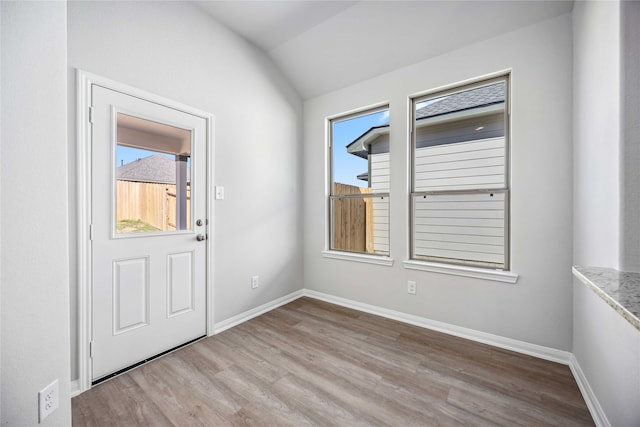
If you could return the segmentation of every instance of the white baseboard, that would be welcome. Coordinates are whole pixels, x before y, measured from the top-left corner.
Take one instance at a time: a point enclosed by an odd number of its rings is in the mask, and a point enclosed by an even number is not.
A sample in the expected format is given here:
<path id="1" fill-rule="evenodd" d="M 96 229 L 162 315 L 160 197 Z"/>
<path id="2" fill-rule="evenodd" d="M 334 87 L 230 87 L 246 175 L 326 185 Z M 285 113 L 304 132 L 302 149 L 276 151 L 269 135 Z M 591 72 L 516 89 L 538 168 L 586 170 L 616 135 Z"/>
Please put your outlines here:
<path id="1" fill-rule="evenodd" d="M 214 323 L 213 334 L 217 334 L 304 296 L 409 324 L 490 345 L 500 348 L 567 365 L 569 366 L 597 427 L 611 427 L 606 416 L 577 361 L 572 353 L 483 332 L 389 309 L 339 297 L 307 289 L 303 289 L 289 294 L 222 321 Z M 71 381 L 71 393 L 72 397 L 79 395 L 79 381 Z"/>
<path id="2" fill-rule="evenodd" d="M 579 364 L 572 353 L 508 338 L 441 322 L 384 308 L 305 289 L 304 296 L 365 312 L 406 323 L 482 343 L 543 359 L 568 365 L 571 370 L 592 417 L 597 427 L 611 427 L 606 415 L 581 368 Z"/>
<path id="3" fill-rule="evenodd" d="M 572 354 L 568 352 L 495 335 L 467 328 L 457 326 L 401 312 L 359 302 L 307 289 L 303 289 L 289 294 L 267 303 L 222 321 L 215 323 L 213 333 L 216 334 L 304 296 L 365 312 L 394 320 L 482 343 L 528 355 L 567 365 L 571 364 Z"/>
<path id="4" fill-rule="evenodd" d="M 214 323 L 213 334 L 217 334 L 260 315 L 293 301 L 303 296 L 304 292 L 303 290 L 299 290 L 249 310 L 222 321 Z"/>
<path id="5" fill-rule="evenodd" d="M 70 394 L 71 398 L 72 398 L 80 394 L 80 387 L 79 380 L 73 380 L 71 381 L 70 390 Z"/>
<path id="6" fill-rule="evenodd" d="M 467 328 L 457 326 L 405 313 L 326 294 L 311 290 L 305 289 L 303 295 L 313 298 L 398 321 L 459 337 L 505 349 L 555 362 L 569 365 L 572 354 L 568 352 L 495 335 Z"/>
<path id="7" fill-rule="evenodd" d="M 578 362 L 574 355 L 572 353 L 569 366 L 581 392 L 586 404 L 597 427 L 611 427 L 611 425 L 607 418 L 605 413 Z"/>

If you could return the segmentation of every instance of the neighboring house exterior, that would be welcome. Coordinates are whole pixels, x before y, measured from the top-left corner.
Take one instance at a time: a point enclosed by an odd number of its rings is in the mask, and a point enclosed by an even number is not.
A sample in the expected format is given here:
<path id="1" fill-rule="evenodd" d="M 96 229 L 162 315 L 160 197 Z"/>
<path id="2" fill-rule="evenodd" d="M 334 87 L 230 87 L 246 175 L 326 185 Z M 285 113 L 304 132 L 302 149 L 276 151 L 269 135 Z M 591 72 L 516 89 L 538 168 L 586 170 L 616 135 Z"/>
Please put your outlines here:
<path id="1" fill-rule="evenodd" d="M 116 179 L 124 181 L 175 184 L 176 182 L 176 164 L 175 160 L 170 158 L 163 154 L 157 154 L 139 159 L 117 167 L 116 172 Z M 190 175 L 187 170 L 187 182 L 189 182 Z"/>
<path id="2" fill-rule="evenodd" d="M 163 231 L 187 228 L 190 222 L 190 167 L 185 167 L 186 175 L 185 179 L 186 187 L 183 192 L 176 186 L 177 176 L 180 170 L 177 166 L 177 161 L 162 154 L 155 154 L 123 165 L 116 168 L 116 218 L 117 222 L 124 220 L 140 220 L 159 230 Z M 180 204 L 185 213 L 183 221 L 185 225 L 180 225 Z M 131 230 L 125 229 L 118 232 L 131 232 Z M 182 193 L 185 200 L 179 200 Z"/>
<path id="3" fill-rule="evenodd" d="M 359 180 L 367 181 L 372 193 L 389 193 L 390 186 L 389 124 L 371 128 L 347 146 L 347 150 L 349 153 L 368 160 L 368 171 L 357 176 Z M 377 254 L 389 254 L 389 197 L 381 198 L 372 198 L 373 210 L 373 251 Z"/>
<path id="4" fill-rule="evenodd" d="M 416 104 L 415 119 L 415 145 L 412 193 L 462 191 L 492 188 L 501 189 L 506 187 L 506 153 L 504 119 L 505 95 L 505 82 L 500 82 L 440 97 Z M 481 239 L 474 239 L 452 242 L 450 237 L 445 237 L 446 244 L 441 243 L 443 230 L 451 228 L 451 218 L 445 217 L 441 218 L 434 214 L 434 204 L 442 202 L 443 195 L 415 198 L 413 205 L 413 257 L 428 259 L 460 259 L 483 265 L 500 268 L 505 265 L 505 248 L 499 248 L 506 236 L 505 193 L 495 193 L 488 202 L 485 196 L 470 195 L 464 200 L 466 210 L 477 229 L 472 233 L 486 235 Z M 368 172 L 358 175 L 358 179 L 366 181 L 373 192 L 388 192 L 390 183 L 389 126 L 385 125 L 371 128 L 345 147 L 349 153 L 368 160 Z M 389 230 L 388 199 L 374 199 L 374 230 Z M 388 231 L 383 234 L 374 232 L 374 251 L 388 250 Z M 491 206 L 490 213 L 485 212 L 487 206 Z"/>

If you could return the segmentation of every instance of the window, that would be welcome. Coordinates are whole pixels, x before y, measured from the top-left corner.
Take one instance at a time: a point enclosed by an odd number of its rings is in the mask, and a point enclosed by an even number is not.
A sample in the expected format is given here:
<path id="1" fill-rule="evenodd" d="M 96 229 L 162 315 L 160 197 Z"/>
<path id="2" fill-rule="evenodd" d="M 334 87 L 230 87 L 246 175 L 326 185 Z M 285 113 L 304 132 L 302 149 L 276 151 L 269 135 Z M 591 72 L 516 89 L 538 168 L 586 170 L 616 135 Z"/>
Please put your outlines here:
<path id="1" fill-rule="evenodd" d="M 412 99 L 412 160 L 410 209 L 411 219 L 411 259 L 416 260 L 505 270 L 509 270 L 509 156 L 508 105 L 509 79 L 506 76 Z"/>
<path id="2" fill-rule="evenodd" d="M 117 113 L 117 143 L 115 149 L 115 221 L 116 234 L 172 232 L 178 230 L 191 230 L 191 155 L 192 133 L 188 130 L 122 113 Z"/>
<path id="3" fill-rule="evenodd" d="M 329 208 L 329 250 L 385 256 L 389 256 L 389 185 L 390 181 L 389 146 L 389 110 L 387 106 L 333 119 L 329 121 L 330 129 L 330 163 L 329 179 L 330 183 Z"/>

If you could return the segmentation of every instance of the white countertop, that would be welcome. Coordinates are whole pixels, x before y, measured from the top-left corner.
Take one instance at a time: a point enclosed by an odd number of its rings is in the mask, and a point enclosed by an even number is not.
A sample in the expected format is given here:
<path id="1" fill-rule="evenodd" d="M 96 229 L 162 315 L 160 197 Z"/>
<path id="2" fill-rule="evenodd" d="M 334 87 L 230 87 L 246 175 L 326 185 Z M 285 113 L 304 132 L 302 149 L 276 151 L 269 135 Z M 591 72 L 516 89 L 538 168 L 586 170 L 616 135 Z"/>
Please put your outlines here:
<path id="1" fill-rule="evenodd" d="M 582 282 L 588 286 L 636 328 L 640 331 L 640 273 L 623 272 L 610 268 L 594 267 L 574 266 L 572 270 L 574 275 Z"/>

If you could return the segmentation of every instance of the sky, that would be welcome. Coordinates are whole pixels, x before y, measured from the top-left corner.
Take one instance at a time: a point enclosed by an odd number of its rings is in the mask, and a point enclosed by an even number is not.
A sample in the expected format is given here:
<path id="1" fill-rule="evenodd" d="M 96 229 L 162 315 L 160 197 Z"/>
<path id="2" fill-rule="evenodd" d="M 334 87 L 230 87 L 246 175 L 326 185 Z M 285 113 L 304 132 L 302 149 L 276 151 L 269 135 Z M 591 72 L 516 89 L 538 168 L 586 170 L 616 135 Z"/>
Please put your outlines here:
<path id="1" fill-rule="evenodd" d="M 372 127 L 389 124 L 389 110 L 382 111 L 338 122 L 333 123 L 333 166 L 334 182 L 363 187 L 368 187 L 368 182 L 357 179 L 357 175 L 368 172 L 367 160 L 348 153 L 345 147 Z M 117 145 L 116 156 L 116 167 L 153 155 L 158 154 L 158 152 Z M 174 159 L 174 155 L 164 154 L 169 158 Z"/>
<path id="2" fill-rule="evenodd" d="M 140 149 L 117 145 L 116 154 L 116 168 L 124 164 L 127 164 L 133 161 L 157 154 L 159 154 L 158 152 Z M 166 156 L 171 159 L 175 159 L 175 155 L 160 153 Z"/>
<path id="3" fill-rule="evenodd" d="M 363 187 L 369 186 L 366 181 L 358 180 L 357 175 L 368 172 L 368 164 L 367 160 L 348 153 L 346 147 L 348 145 L 365 132 L 372 127 L 389 124 L 389 110 L 382 111 L 346 120 L 333 123 L 333 181 L 335 182 Z"/>

